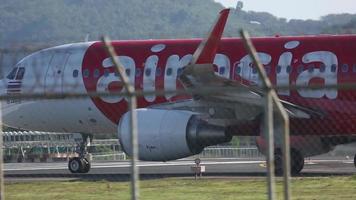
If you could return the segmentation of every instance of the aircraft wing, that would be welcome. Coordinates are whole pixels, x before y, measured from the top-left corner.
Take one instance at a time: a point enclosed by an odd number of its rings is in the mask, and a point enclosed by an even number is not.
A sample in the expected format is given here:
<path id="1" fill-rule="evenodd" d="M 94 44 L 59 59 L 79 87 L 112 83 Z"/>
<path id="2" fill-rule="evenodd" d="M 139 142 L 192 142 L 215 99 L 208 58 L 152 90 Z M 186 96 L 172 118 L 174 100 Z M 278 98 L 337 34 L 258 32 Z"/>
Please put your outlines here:
<path id="1" fill-rule="evenodd" d="M 208 105 L 216 110 L 226 107 L 231 104 L 236 113 L 240 110 L 249 109 L 249 114 L 244 118 L 255 118 L 263 112 L 263 108 L 264 102 L 262 97 L 266 94 L 257 86 L 249 86 L 236 81 L 225 78 L 220 76 L 215 73 L 213 62 L 220 43 L 229 12 L 229 8 L 221 11 L 217 21 L 211 30 L 207 38 L 202 41 L 193 55 L 193 57 L 189 64 L 185 67 L 179 79 L 185 88 L 193 89 L 193 100 L 196 103 L 191 103 L 190 107 L 205 107 Z M 285 101 L 281 101 L 290 117 L 303 118 L 309 118 L 313 115 L 321 113 Z M 184 107 L 189 107 L 185 101 Z M 181 105 L 177 103 L 175 107 Z M 198 106 L 196 102 L 200 102 Z"/>

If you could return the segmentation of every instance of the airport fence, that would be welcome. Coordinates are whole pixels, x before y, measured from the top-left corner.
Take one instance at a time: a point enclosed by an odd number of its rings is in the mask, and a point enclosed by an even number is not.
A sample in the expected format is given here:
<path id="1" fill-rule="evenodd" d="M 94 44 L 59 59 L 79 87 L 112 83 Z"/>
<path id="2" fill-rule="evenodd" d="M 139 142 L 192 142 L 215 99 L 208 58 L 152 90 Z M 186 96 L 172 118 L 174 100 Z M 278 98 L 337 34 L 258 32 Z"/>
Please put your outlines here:
<path id="1" fill-rule="evenodd" d="M 231 159 L 235 158 L 239 159 L 244 158 L 256 159 L 257 158 L 263 158 L 263 156 L 258 149 L 259 148 L 244 148 L 224 147 L 218 147 L 214 148 L 206 148 L 201 152 L 203 153 L 198 154 L 198 157 L 203 158 L 231 158 Z"/>
<path id="2" fill-rule="evenodd" d="M 202 158 L 202 163 L 192 166 L 180 168 L 176 171 L 186 174 L 205 166 L 204 158 L 251 158 L 266 159 L 266 165 L 237 162 L 239 166 L 244 166 L 242 172 L 231 171 L 230 175 L 253 174 L 267 177 L 263 185 L 267 190 L 256 190 L 262 198 L 276 199 L 283 194 L 284 199 L 292 199 L 316 188 L 326 194 L 335 189 L 322 185 L 328 180 L 316 181 L 313 186 L 303 185 L 301 179 L 291 177 L 289 173 L 302 170 L 301 175 L 306 178 L 341 174 L 334 169 L 341 164 L 343 173 L 352 177 L 355 173 L 351 155 L 347 154 L 348 158 L 340 161 L 324 159 L 319 166 L 324 167 L 318 171 L 314 161 L 304 163 L 304 159 L 330 152 L 339 144 L 349 144 L 356 141 L 354 125 L 354 93 L 356 88 L 354 84 L 342 84 L 337 81 L 338 75 L 356 72 L 355 67 L 352 63 L 335 65 L 335 56 L 324 51 L 307 54 L 301 60 L 290 60 L 292 52 L 281 52 L 280 61 L 275 67 L 268 63 L 271 56 L 261 53 L 257 54 L 265 65 L 258 67 L 258 63 L 247 57 L 240 62 L 234 62 L 219 54 L 210 74 L 203 78 L 211 82 L 194 87 L 180 88 L 181 84 L 176 81 L 182 73 L 182 67 L 188 63 L 190 55 L 180 57 L 174 54 L 164 60 L 151 55 L 136 69 L 129 55 L 117 57 L 123 63 L 116 69 L 107 52 L 101 49 L 98 55 L 90 51 L 87 56 L 101 61 L 94 64 L 104 68 L 98 71 L 91 67 L 89 62 L 80 67 L 78 57 L 85 56 L 81 46 L 68 54 L 56 48 L 50 53 L 43 51 L 38 54 L 43 57 L 18 62 L 20 58 L 35 50 L 3 50 L 0 54 L 1 68 L 4 78 L 1 82 L 2 96 L 2 110 L 5 124 L 22 128 L 40 130 L 51 128 L 55 131 L 68 132 L 74 130 L 80 132 L 101 134 L 117 132 L 117 126 L 111 125 L 123 118 L 121 132 L 128 133 L 123 138 L 127 155 L 115 149 L 111 153 L 92 154 L 94 160 L 128 160 L 132 162 L 132 168 L 128 173 L 133 178 L 131 187 L 133 199 L 139 199 L 139 175 L 152 175 L 153 166 L 138 168 L 137 164 L 140 153 L 137 146 L 150 156 L 160 147 L 165 150 L 154 155 L 162 160 L 191 156 Z M 210 147 L 217 144 L 230 142 L 232 135 L 247 135 L 256 137 L 258 148 Z M 182 145 L 178 137 L 168 138 L 158 145 L 151 144 L 164 136 L 154 131 L 156 127 L 150 123 L 160 120 L 162 127 L 170 130 L 172 135 L 187 130 L 186 126 L 193 124 L 189 129 L 189 133 L 184 139 L 189 139 L 191 143 Z M 338 194 L 333 194 L 335 199 L 353 197 L 349 189 L 353 187 L 337 185 Z M 138 107 L 147 107 L 154 110 L 153 114 L 147 116 L 140 110 L 135 108 L 134 102 L 138 102 Z M 187 112 L 193 115 L 186 124 L 174 119 L 178 114 L 185 119 Z M 172 165 L 155 167 L 155 175 L 165 173 L 160 171 L 172 169 Z M 89 150 L 84 146 L 70 150 L 78 155 Z M 233 82 L 210 79 L 213 73 L 221 78 L 232 78 Z M 126 83 L 136 83 L 139 90 L 135 91 L 131 88 L 123 88 Z M 3 162 L 1 164 L 1 194 L 4 194 Z M 153 45 L 152 52 L 158 54 L 165 45 Z M 157 110 L 180 111 L 166 117 Z M 215 168 L 207 166 L 205 174 L 215 174 L 224 170 L 210 171 Z M 275 180 L 280 180 L 283 185 L 283 190 L 277 190 Z M 297 40 L 284 45 L 290 48 L 299 45 Z M 64 68 L 49 68 L 51 62 L 56 62 Z M 274 71 L 276 75 L 272 77 L 273 85 L 266 76 Z M 152 136 L 144 138 L 139 131 L 146 131 Z M 13 111 L 14 107 L 26 110 L 23 114 Z M 83 145 L 91 140 L 90 136 L 83 136 Z M 166 90 L 154 87 L 161 84 L 167 86 Z M 46 75 L 41 74 L 43 66 L 47 66 Z M 29 119 L 35 120 L 39 124 L 28 124 Z M 32 79 L 26 80 L 22 77 L 30 74 Z M 220 87 L 213 87 L 208 83 L 215 83 Z M 283 178 L 275 177 L 275 174 L 284 175 Z M 5 173 L 15 172 L 5 168 Z M 216 193 L 223 189 L 216 186 Z M 59 124 L 57 116 L 63 116 Z M 17 124 L 8 124 L 13 119 Z M 169 76 L 174 77 L 174 82 L 170 81 Z M 5 66 L 15 66 L 9 70 Z M 202 68 L 198 73 L 206 73 Z M 194 135 L 191 131 L 201 131 Z M 302 61 L 307 64 L 298 66 Z M 51 57 L 58 54 L 63 57 Z M 162 126 L 170 121 L 169 126 Z M 9 57 L 10 52 L 16 55 Z M 61 123 L 69 127 L 61 127 Z M 287 111 L 288 119 L 284 118 Z M 69 112 L 71 117 L 66 118 Z M 120 48 L 115 52 L 120 53 Z M 226 134 L 221 137 L 220 133 Z"/>
<path id="3" fill-rule="evenodd" d="M 82 140 L 81 134 L 77 133 L 61 133 L 49 132 L 27 131 L 13 131 L 9 132 L 3 132 L 3 145 L 4 159 L 5 163 L 24 162 L 65 162 L 72 157 L 78 156 L 75 151 Z M 254 146 L 255 137 L 238 137 L 237 140 L 245 142 L 239 146 L 249 143 L 250 147 L 240 147 L 224 145 L 224 146 L 207 147 L 200 154 L 196 155 L 201 158 L 229 158 L 234 159 L 249 158 L 253 159 L 258 158 L 262 158 L 263 156 L 255 145 Z M 97 161 L 121 161 L 127 159 L 127 155 L 123 152 L 118 139 L 94 139 L 89 146 L 88 151 L 90 155 L 90 160 Z"/>
<path id="4" fill-rule="evenodd" d="M 201 153 L 194 156 L 192 157 L 195 158 L 208 159 L 217 158 L 238 159 L 263 159 L 264 157 L 262 153 L 261 154 L 257 147 L 246 148 L 226 147 L 209 147 L 204 149 Z M 92 154 L 92 157 L 93 161 L 120 161 L 127 160 L 128 156 L 123 152 L 115 152 L 117 153 L 109 154 Z"/>

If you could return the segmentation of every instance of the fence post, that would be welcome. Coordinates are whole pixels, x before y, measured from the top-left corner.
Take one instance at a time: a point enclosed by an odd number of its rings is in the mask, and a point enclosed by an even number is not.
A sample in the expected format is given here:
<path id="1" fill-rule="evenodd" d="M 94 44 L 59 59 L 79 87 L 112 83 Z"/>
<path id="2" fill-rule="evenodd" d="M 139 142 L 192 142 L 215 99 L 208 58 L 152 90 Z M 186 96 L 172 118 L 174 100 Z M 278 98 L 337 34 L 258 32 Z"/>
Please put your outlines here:
<path id="1" fill-rule="evenodd" d="M 275 104 L 277 109 L 276 110 L 280 115 L 282 119 L 284 127 L 283 140 L 283 165 L 284 195 L 284 199 L 289 200 L 291 195 L 290 192 L 290 159 L 289 128 L 289 120 L 288 115 L 280 101 L 276 92 L 273 88 L 270 80 L 263 66 L 259 60 L 257 52 L 253 45 L 247 32 L 241 30 L 240 34 L 243 40 L 245 47 L 253 61 L 254 65 L 257 67 L 258 73 L 262 81 L 265 91 L 265 118 L 264 127 L 266 131 L 266 128 L 268 133 L 267 135 L 268 153 L 267 157 L 268 175 L 268 185 L 269 199 L 275 199 L 275 195 L 274 164 L 274 146 L 273 123 L 273 109 Z"/>
<path id="2" fill-rule="evenodd" d="M 119 73 L 119 76 L 122 81 L 127 92 L 129 96 L 129 109 L 130 115 L 131 149 L 132 154 L 131 163 L 131 200 L 138 200 L 139 196 L 139 189 L 138 185 L 139 175 L 139 170 L 137 165 L 138 157 L 138 151 L 137 120 L 136 111 L 137 105 L 134 86 L 129 83 L 129 79 L 126 74 L 123 66 L 118 59 L 113 46 L 112 46 L 110 41 L 106 36 L 101 39 L 105 46 L 107 51 L 109 54 L 117 72 Z"/>

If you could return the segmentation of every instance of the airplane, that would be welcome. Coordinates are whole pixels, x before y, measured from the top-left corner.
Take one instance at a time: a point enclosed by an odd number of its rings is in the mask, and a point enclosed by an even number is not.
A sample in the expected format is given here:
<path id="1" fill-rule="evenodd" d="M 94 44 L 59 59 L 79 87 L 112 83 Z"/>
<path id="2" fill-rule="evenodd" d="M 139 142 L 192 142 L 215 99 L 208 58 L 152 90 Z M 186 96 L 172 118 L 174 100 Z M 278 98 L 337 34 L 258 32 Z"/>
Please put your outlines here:
<path id="1" fill-rule="evenodd" d="M 222 38 L 223 33 L 230 10 L 226 9 L 220 12 L 217 20 L 207 37 L 202 39 L 143 40 L 113 41 L 112 43 L 130 81 L 137 91 L 149 92 L 137 98 L 137 108 L 139 156 L 140 160 L 159 161 L 174 160 L 198 154 L 207 146 L 228 142 L 235 136 L 257 136 L 257 144 L 262 153 L 266 153 L 265 137 L 262 128 L 264 93 L 261 87 L 261 80 L 240 38 Z M 3 94 L 9 98 L 2 103 L 3 122 L 7 126 L 26 130 L 85 133 L 88 137 L 81 145 L 79 156 L 69 159 L 68 168 L 72 173 L 87 173 L 91 168 L 86 149 L 90 138 L 96 135 L 117 133 L 124 152 L 131 156 L 128 103 L 127 97 L 115 95 L 89 96 L 85 98 L 45 99 L 18 99 L 11 96 L 28 94 L 48 96 L 52 95 L 104 93 L 103 94 L 126 93 L 116 70 L 102 42 L 97 41 L 63 45 L 38 51 L 22 59 L 16 65 L 4 80 Z M 262 63 L 273 85 L 294 86 L 309 86 L 314 84 L 331 85 L 342 83 L 354 83 L 356 75 L 356 59 L 353 51 L 356 47 L 356 35 L 320 35 L 322 36 L 264 37 L 252 39 Z M 303 88 L 294 90 L 286 88 L 277 90 L 281 102 L 290 116 L 291 150 L 291 170 L 294 175 L 300 173 L 304 165 L 304 158 L 328 152 L 337 145 L 356 141 L 356 131 L 355 120 L 356 108 L 354 104 L 356 96 L 354 92 L 332 88 L 311 90 Z M 280 161 L 282 157 L 280 137 L 276 136 L 275 158 L 276 173 L 283 169 Z M 190 94 L 167 93 L 162 96 L 152 93 L 161 90 L 169 91 L 190 90 Z M 204 92 L 204 88 L 216 88 L 214 92 Z"/>

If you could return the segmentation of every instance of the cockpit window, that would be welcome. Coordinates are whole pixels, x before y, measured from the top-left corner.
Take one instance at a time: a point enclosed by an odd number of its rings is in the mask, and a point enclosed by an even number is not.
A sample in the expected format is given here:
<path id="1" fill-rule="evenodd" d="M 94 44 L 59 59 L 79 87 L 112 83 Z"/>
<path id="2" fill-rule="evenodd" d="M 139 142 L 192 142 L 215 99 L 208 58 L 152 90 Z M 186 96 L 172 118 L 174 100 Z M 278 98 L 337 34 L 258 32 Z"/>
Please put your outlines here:
<path id="1" fill-rule="evenodd" d="M 13 68 L 11 72 L 5 77 L 8 79 L 14 79 L 17 71 L 18 69 L 18 67 L 14 67 L 16 68 Z"/>
<path id="2" fill-rule="evenodd" d="M 18 71 L 16 76 L 16 80 L 22 80 L 24 76 L 25 70 L 25 68 L 24 67 L 20 67 Z"/>
<path id="3" fill-rule="evenodd" d="M 14 80 L 22 80 L 24 76 L 25 72 L 25 68 L 23 67 L 16 67 L 14 68 L 13 68 L 11 72 L 6 76 L 7 79 Z"/>

